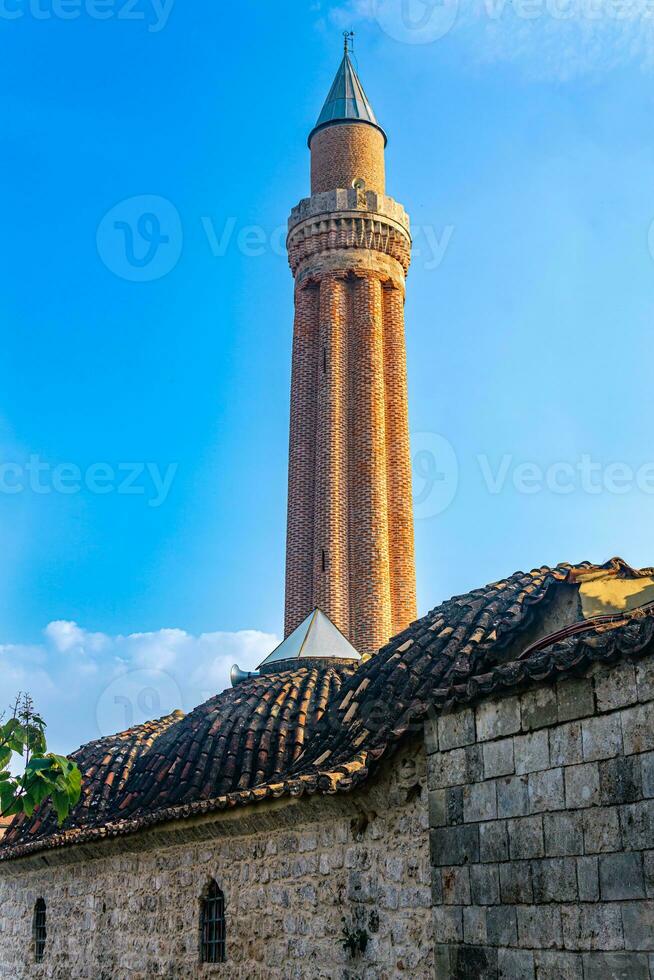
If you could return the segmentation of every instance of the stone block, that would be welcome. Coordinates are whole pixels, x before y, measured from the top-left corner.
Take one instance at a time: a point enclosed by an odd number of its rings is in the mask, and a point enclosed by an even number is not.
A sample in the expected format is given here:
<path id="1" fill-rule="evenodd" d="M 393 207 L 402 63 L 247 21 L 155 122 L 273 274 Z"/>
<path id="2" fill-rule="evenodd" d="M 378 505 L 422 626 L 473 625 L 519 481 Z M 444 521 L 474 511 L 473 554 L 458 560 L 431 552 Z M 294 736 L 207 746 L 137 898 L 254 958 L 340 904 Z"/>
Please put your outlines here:
<path id="1" fill-rule="evenodd" d="M 540 906 L 517 907 L 518 938 L 521 946 L 544 949 L 561 947 L 562 943 L 562 931 L 560 910 L 558 906 Z"/>
<path id="2" fill-rule="evenodd" d="M 640 768 L 642 791 L 643 796 L 650 798 L 654 797 L 654 752 L 645 753 L 631 760 L 635 764 L 640 762 Z M 620 801 L 623 802 L 635 802 L 635 799 Z"/>
<path id="3" fill-rule="evenodd" d="M 582 902 L 595 902 L 599 901 L 599 865 L 598 858 L 593 856 L 581 857 L 576 859 L 577 867 L 577 877 L 579 900 Z"/>
<path id="4" fill-rule="evenodd" d="M 565 948 L 573 950 L 614 950 L 624 948 L 623 940 L 621 906 L 617 904 L 593 904 L 561 905 L 561 915 L 563 930 L 563 941 Z"/>
<path id="5" fill-rule="evenodd" d="M 486 701 L 476 707 L 477 738 L 481 741 L 485 741 L 510 735 L 520 731 L 521 723 L 520 706 L 519 697 L 514 696 Z"/>
<path id="6" fill-rule="evenodd" d="M 587 953 L 583 955 L 584 975 L 584 980 L 649 980 L 649 973 L 648 958 L 646 954 L 630 952 L 615 952 L 611 953 Z"/>
<path id="7" fill-rule="evenodd" d="M 436 945 L 434 955 L 435 968 L 434 971 L 434 980 L 451 980 L 452 976 L 452 968 L 451 953 L 455 947 L 448 945 Z"/>
<path id="8" fill-rule="evenodd" d="M 649 799 L 638 803 L 626 805 L 620 808 L 620 825 L 625 849 L 632 850 L 654 848 L 654 801 Z"/>
<path id="9" fill-rule="evenodd" d="M 648 898 L 654 898 L 654 851 L 645 851 L 643 854 L 644 874 L 646 893 Z"/>
<path id="10" fill-rule="evenodd" d="M 465 822 L 476 822 L 494 820 L 497 816 L 496 783 L 492 781 L 477 783 L 463 787 L 463 809 Z"/>
<path id="11" fill-rule="evenodd" d="M 509 775 L 514 773 L 514 762 L 513 737 L 501 740 L 484 743 L 483 748 L 484 774 L 487 779 L 502 776 Z"/>
<path id="12" fill-rule="evenodd" d="M 627 706 L 636 702 L 638 697 L 637 692 L 635 668 L 630 662 L 620 662 L 609 666 L 599 668 L 594 674 L 595 693 L 597 709 L 602 712 L 608 711 Z"/>
<path id="13" fill-rule="evenodd" d="M 599 804 L 599 770 L 596 762 L 592 762 L 565 768 L 565 791 L 566 807 L 573 809 L 593 806 Z"/>
<path id="14" fill-rule="evenodd" d="M 487 941 L 486 914 L 486 908 L 475 906 L 470 906 L 463 909 L 463 921 L 464 939 L 465 943 L 472 945 L 484 945 Z"/>
<path id="15" fill-rule="evenodd" d="M 641 899 L 645 897 L 645 888 L 642 856 L 640 852 L 624 852 L 626 853 L 604 854 L 599 859 L 600 885 L 600 893 L 602 901 L 621 901 L 633 899 Z"/>
<path id="16" fill-rule="evenodd" d="M 549 746 L 548 731 L 541 730 L 518 736 L 514 740 L 514 748 L 515 770 L 518 775 L 548 768 L 550 763 L 549 756 Z"/>
<path id="17" fill-rule="evenodd" d="M 479 864 L 470 867 L 470 877 L 471 901 L 476 905 L 490 905 L 499 904 L 500 900 L 499 873 L 497 864 Z"/>
<path id="18" fill-rule="evenodd" d="M 584 761 L 595 761 L 616 756 L 622 752 L 622 733 L 619 714 L 601 715 L 593 718 L 589 718 L 582 721 L 582 737 Z"/>
<path id="19" fill-rule="evenodd" d="M 549 730 L 550 752 L 550 762 L 552 766 L 569 766 L 583 761 L 583 757 L 581 733 L 581 722 L 570 722 Z"/>
<path id="20" fill-rule="evenodd" d="M 506 905 L 532 904 L 533 900 L 533 889 L 531 873 L 531 865 L 527 862 L 513 861 L 499 866 L 500 886 L 501 901 Z"/>
<path id="21" fill-rule="evenodd" d="M 538 980 L 583 980 L 583 967 L 582 954 L 557 951 L 538 951 L 534 953 Z"/>
<path id="22" fill-rule="evenodd" d="M 479 824 L 480 860 L 484 863 L 507 861 L 509 857 L 508 839 L 506 826 L 506 822 L 502 820 Z"/>
<path id="23" fill-rule="evenodd" d="M 573 720 L 594 714 L 595 709 L 594 696 L 592 681 L 587 678 L 567 679 L 557 683 L 557 693 L 559 710 L 558 715 L 561 722 Z"/>
<path id="24" fill-rule="evenodd" d="M 432 867 L 430 868 L 431 876 L 431 885 L 432 905 L 441 904 L 443 903 L 442 890 L 442 885 L 441 868 Z"/>
<path id="25" fill-rule="evenodd" d="M 532 951 L 512 949 L 500 949 L 498 952 L 498 976 L 499 980 L 534 980 L 535 973 L 534 955 Z"/>
<path id="26" fill-rule="evenodd" d="M 624 945 L 626 949 L 652 951 L 654 928 L 654 901 L 641 901 L 622 905 L 622 918 L 624 933 Z"/>
<path id="27" fill-rule="evenodd" d="M 448 787 L 445 791 L 446 797 L 446 819 L 448 825 L 455 825 L 463 823 L 463 786 Z"/>
<path id="28" fill-rule="evenodd" d="M 491 907 L 487 909 L 486 921 L 488 942 L 495 946 L 509 946 L 517 944 L 517 934 L 516 911 L 514 907 L 505 904 Z"/>
<path id="29" fill-rule="evenodd" d="M 636 675 L 638 699 L 643 702 L 654 700 L 654 660 L 651 656 L 639 662 L 636 666 Z"/>
<path id="30" fill-rule="evenodd" d="M 546 856 L 556 856 L 579 855 L 584 853 L 583 821 L 581 813 L 560 812 L 552 814 L 544 814 L 543 820 Z"/>
<path id="31" fill-rule="evenodd" d="M 555 858 L 532 861 L 531 866 L 533 893 L 533 900 L 537 905 L 552 902 L 574 902 L 578 898 L 576 864 L 574 858 Z"/>
<path id="32" fill-rule="evenodd" d="M 563 809 L 565 805 L 563 770 L 558 768 L 531 773 L 528 778 L 528 788 L 529 808 L 531 812 L 551 811 Z"/>
<path id="33" fill-rule="evenodd" d="M 584 839 L 584 850 L 586 854 L 605 853 L 620 850 L 622 845 L 621 830 L 618 808 L 592 808 L 583 813 Z"/>
<path id="34" fill-rule="evenodd" d="M 424 739 L 425 749 L 428 756 L 432 755 L 439 751 L 438 734 L 438 718 L 431 712 L 425 721 L 424 726 Z"/>
<path id="35" fill-rule="evenodd" d="M 468 866 L 451 866 L 441 868 L 442 896 L 443 904 L 450 905 L 469 905 L 471 901 L 469 871 Z"/>
<path id="36" fill-rule="evenodd" d="M 463 941 L 463 924 L 462 909 L 451 906 L 435 906 L 432 910 L 433 923 L 434 927 L 434 941 L 439 944 L 444 943 L 455 943 Z"/>
<path id="37" fill-rule="evenodd" d="M 526 815 L 529 811 L 528 784 L 528 776 L 521 776 L 501 777 L 496 781 L 497 793 L 497 813 L 500 818 L 521 816 Z"/>
<path id="38" fill-rule="evenodd" d="M 446 751 L 451 749 L 468 745 L 475 742 L 475 720 L 473 708 L 466 708 L 441 715 L 438 720 L 438 740 L 441 751 Z"/>
<path id="39" fill-rule="evenodd" d="M 446 867 L 452 865 L 460 865 L 479 862 L 479 827 L 473 824 L 461 826 L 440 828 L 430 832 L 431 853 L 433 866 Z"/>
<path id="40" fill-rule="evenodd" d="M 625 754 L 641 753 L 654 749 L 654 702 L 650 702 L 625 709 L 620 713 L 621 715 L 624 749 Z"/>
<path id="41" fill-rule="evenodd" d="M 473 782 L 483 781 L 484 776 L 484 769 L 482 745 L 479 744 L 470 745 L 465 749 L 466 755 L 466 760 L 467 782 Z"/>
<path id="42" fill-rule="evenodd" d="M 556 693 L 551 687 L 547 686 L 529 691 L 522 695 L 521 704 L 522 728 L 527 731 L 556 724 L 558 720 L 558 704 Z"/>
<path id="43" fill-rule="evenodd" d="M 634 802 L 641 798 L 642 792 L 641 759 L 644 757 L 636 756 L 620 756 L 599 763 L 600 795 L 600 802 L 604 805 L 619 805 Z"/>
<path id="44" fill-rule="evenodd" d="M 497 958 L 498 950 L 483 946 L 462 946 L 452 951 L 451 956 L 452 969 L 451 978 L 478 978 L 478 980 L 497 980 Z"/>
<path id="45" fill-rule="evenodd" d="M 448 752 L 438 753 L 430 757 L 430 763 L 428 775 L 428 781 L 429 789 L 438 789 L 467 782 L 467 763 L 465 749 L 459 748 Z"/>
<path id="46" fill-rule="evenodd" d="M 430 791 L 428 795 L 429 819 L 430 827 L 434 828 L 443 826 L 447 824 L 446 792 L 444 789 Z"/>
<path id="47" fill-rule="evenodd" d="M 544 847 L 543 824 L 541 814 L 508 821 L 508 830 L 510 854 L 511 860 L 522 860 L 543 857 L 545 852 Z"/>

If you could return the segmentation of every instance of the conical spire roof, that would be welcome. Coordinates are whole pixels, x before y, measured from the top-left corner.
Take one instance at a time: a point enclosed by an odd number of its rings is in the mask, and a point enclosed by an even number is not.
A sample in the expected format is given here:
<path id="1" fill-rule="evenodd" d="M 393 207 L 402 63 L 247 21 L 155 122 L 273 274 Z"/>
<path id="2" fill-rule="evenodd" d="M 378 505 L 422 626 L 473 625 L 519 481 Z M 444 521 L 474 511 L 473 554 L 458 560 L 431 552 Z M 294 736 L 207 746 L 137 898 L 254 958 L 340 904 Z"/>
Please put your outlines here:
<path id="1" fill-rule="evenodd" d="M 317 131 L 330 125 L 346 122 L 363 122 L 374 126 L 380 130 L 386 143 L 387 139 L 385 132 L 378 123 L 373 110 L 350 58 L 347 46 L 343 58 L 331 88 L 315 126 L 309 136 L 309 145 L 313 136 Z"/>
<path id="2" fill-rule="evenodd" d="M 360 655 L 341 632 L 321 610 L 315 608 L 297 628 L 284 639 L 259 666 L 265 671 L 278 662 L 292 660 L 316 659 L 361 660 Z"/>

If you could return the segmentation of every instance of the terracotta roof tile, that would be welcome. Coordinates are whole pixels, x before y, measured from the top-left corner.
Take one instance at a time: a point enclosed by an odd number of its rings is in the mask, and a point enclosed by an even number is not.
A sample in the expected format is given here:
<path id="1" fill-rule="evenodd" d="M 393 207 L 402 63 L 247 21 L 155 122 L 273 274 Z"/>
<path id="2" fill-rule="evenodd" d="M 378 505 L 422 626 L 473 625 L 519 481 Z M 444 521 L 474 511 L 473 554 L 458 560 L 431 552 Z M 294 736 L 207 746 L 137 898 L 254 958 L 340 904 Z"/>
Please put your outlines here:
<path id="1" fill-rule="evenodd" d="M 583 621 L 535 644 L 520 640 L 562 583 L 576 582 L 601 568 L 622 577 L 652 576 L 652 569 L 637 572 L 616 558 L 602 567 L 586 563 L 535 569 L 448 600 L 412 625 L 373 656 L 356 667 L 342 665 L 299 665 L 291 670 L 250 679 L 202 704 L 185 717 L 178 713 L 82 747 L 74 756 L 85 774 L 83 798 L 60 831 L 47 804 L 30 820 L 16 817 L 0 847 L 0 860 L 47 848 L 130 833 L 163 821 L 222 810 L 278 796 L 349 791 L 364 782 L 374 765 L 408 734 L 419 731 L 427 711 L 578 671 L 591 663 L 654 652 L 654 608 L 650 606 L 596 623 Z"/>

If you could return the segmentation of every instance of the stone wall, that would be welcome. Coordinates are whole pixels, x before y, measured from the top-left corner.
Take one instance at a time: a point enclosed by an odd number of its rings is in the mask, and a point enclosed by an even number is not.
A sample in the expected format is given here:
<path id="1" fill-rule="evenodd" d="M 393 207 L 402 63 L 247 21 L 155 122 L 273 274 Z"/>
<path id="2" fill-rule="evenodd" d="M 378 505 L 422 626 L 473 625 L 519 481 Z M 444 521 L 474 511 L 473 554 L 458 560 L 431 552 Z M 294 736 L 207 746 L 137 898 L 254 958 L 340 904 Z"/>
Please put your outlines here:
<path id="1" fill-rule="evenodd" d="M 425 980 L 433 976 L 433 957 L 425 753 L 421 745 L 399 753 L 366 791 L 327 797 L 316 796 L 247 807 L 227 814 L 184 821 L 109 842 L 61 850 L 0 865 L 0 976 L 17 980 L 28 977 L 103 980 L 210 977 L 241 978 L 318 978 L 382 980 L 398 977 Z M 199 966 L 199 897 L 212 876 L 226 895 L 228 963 Z M 48 936 L 44 963 L 35 965 L 31 941 L 32 906 L 40 895 L 46 899 Z M 365 953 L 352 959 L 342 946 L 344 919 L 348 929 L 362 928 L 370 935 Z"/>
<path id="2" fill-rule="evenodd" d="M 437 977 L 494 980 L 650 980 L 654 971 L 654 659 L 634 665 L 627 662 L 592 670 L 587 676 L 480 703 L 431 720 L 426 729 Z"/>

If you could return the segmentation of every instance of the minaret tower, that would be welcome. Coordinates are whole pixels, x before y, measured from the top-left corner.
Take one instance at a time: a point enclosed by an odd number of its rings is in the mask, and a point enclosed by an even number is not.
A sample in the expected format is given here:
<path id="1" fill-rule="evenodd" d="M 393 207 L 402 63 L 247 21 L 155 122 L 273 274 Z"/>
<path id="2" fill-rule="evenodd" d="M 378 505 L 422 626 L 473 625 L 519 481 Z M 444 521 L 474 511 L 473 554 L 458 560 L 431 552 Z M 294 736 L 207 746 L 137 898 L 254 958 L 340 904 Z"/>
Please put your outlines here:
<path id="1" fill-rule="evenodd" d="M 402 206 L 385 195 L 385 133 L 379 125 L 354 68 L 346 34 L 344 56 L 320 116 L 308 139 L 311 153 L 311 195 L 291 211 L 287 244 L 290 264 L 295 280 L 295 313 L 292 368 L 285 623 L 286 636 L 317 606 L 328 615 L 361 654 L 371 654 L 416 617 L 415 573 L 404 322 L 405 277 L 409 266 L 411 242 L 408 217 Z"/>

